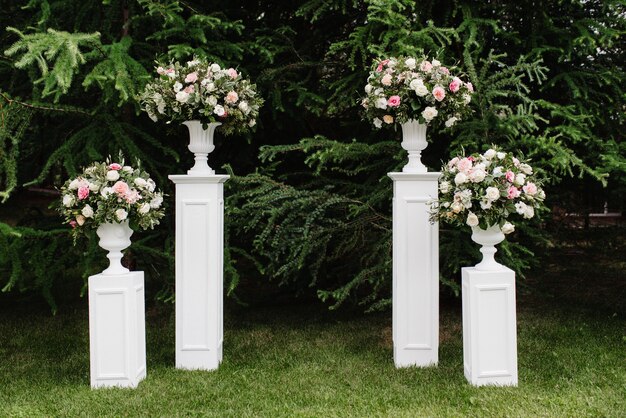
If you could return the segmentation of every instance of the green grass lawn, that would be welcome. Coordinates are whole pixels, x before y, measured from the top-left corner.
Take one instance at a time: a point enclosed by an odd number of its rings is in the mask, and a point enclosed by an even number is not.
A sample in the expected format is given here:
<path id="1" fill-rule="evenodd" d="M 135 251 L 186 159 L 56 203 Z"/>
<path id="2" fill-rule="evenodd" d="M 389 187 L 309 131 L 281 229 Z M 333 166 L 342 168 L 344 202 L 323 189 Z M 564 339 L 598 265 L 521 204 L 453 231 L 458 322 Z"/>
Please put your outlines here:
<path id="1" fill-rule="evenodd" d="M 63 311 L 54 317 L 45 311 L 41 313 L 3 309 L 0 318 L 0 416 L 260 416 L 622 416 L 626 416 L 626 332 L 622 315 L 594 313 L 581 309 L 525 303 L 522 296 L 518 302 L 519 388 L 471 387 L 463 377 L 461 321 L 458 304 L 442 309 L 440 359 L 439 367 L 396 370 L 393 365 L 390 314 L 356 315 L 337 314 L 315 307 L 232 308 L 226 310 L 224 361 L 218 372 L 180 371 L 174 368 L 174 327 L 171 307 L 150 308 L 147 315 L 148 376 L 136 390 L 122 389 L 91 390 L 89 385 L 88 330 L 86 306 Z"/>

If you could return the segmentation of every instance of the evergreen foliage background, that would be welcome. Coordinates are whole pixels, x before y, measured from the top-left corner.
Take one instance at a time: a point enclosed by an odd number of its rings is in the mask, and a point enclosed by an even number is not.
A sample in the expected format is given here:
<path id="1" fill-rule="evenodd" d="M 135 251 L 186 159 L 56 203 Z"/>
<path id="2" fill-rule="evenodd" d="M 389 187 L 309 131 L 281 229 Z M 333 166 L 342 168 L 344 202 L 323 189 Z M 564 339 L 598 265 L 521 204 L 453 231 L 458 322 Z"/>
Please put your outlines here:
<path id="1" fill-rule="evenodd" d="M 614 211 L 624 210 L 626 190 L 625 89 L 626 6 L 619 0 L 571 0 L 536 2 L 527 0 L 447 1 L 371 0 L 246 1 L 106 0 L 102 1 L 40 0 L 0 2 L 0 197 L 0 287 L 3 292 L 41 292 L 55 310 L 60 295 L 79 292 L 87 276 L 102 269 L 104 256 L 93 239 L 73 248 L 67 229 L 46 205 L 55 198 L 50 193 L 83 166 L 121 151 L 130 159 L 139 158 L 148 172 L 174 197 L 167 174 L 184 172 L 191 164 L 185 127 L 153 123 L 139 111 L 135 97 L 153 73 L 154 60 L 185 60 L 196 54 L 237 68 L 256 82 L 266 102 L 256 132 L 246 137 L 218 138 L 216 150 L 209 156 L 213 165 L 233 175 L 226 188 L 226 285 L 229 295 L 237 298 L 237 290 L 252 286 L 270 294 L 280 284 L 290 295 L 316 295 L 333 308 L 345 303 L 362 305 L 363 309 L 381 309 L 389 305 L 391 274 L 391 182 L 385 173 L 402 168 L 405 153 L 400 148 L 400 131 L 374 131 L 362 117 L 359 102 L 372 60 L 387 55 L 425 54 L 461 66 L 476 86 L 473 117 L 449 132 L 429 132 L 430 143 L 423 161 L 433 170 L 458 150 L 483 151 L 492 143 L 528 156 L 548 181 L 548 202 L 554 211 L 543 214 L 543 222 L 521 227 L 499 250 L 504 262 L 522 274 L 541 260 L 542 250 L 559 236 L 559 213 L 599 211 L 606 200 Z M 170 301 L 173 295 L 173 216 L 169 215 L 158 230 L 134 235 L 127 261 L 135 268 L 145 270 L 151 296 Z M 479 255 L 466 232 L 441 228 L 441 280 L 450 293 L 458 293 L 459 266 L 473 264 Z"/>

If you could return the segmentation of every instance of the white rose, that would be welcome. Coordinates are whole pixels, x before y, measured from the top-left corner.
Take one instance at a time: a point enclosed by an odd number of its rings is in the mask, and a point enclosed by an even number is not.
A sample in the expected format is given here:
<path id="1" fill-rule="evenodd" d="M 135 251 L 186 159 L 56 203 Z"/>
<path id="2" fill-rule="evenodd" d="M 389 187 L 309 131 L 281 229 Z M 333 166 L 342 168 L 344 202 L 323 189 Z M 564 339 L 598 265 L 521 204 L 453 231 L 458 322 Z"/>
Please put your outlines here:
<path id="1" fill-rule="evenodd" d="M 85 223 L 86 219 L 83 215 L 77 215 L 76 218 L 76 220 L 79 226 L 81 226 Z"/>
<path id="2" fill-rule="evenodd" d="M 501 160 L 505 158 L 506 154 L 505 152 L 497 152 L 497 154 L 496 155 L 499 160 Z"/>
<path id="3" fill-rule="evenodd" d="M 439 188 L 442 193 L 448 193 L 450 189 L 450 184 L 448 181 L 444 181 L 440 184 Z"/>
<path id="4" fill-rule="evenodd" d="M 198 65 L 200 62 L 197 60 L 192 60 L 187 62 L 187 66 L 190 67 L 196 65 Z"/>
<path id="5" fill-rule="evenodd" d="M 451 206 L 451 210 L 455 213 L 458 213 L 462 211 L 463 209 L 463 205 L 459 202 L 453 202 Z"/>
<path id="6" fill-rule="evenodd" d="M 409 86 L 412 90 L 416 90 L 419 86 L 423 86 L 423 80 L 418 78 L 414 78 L 410 83 Z"/>
<path id="7" fill-rule="evenodd" d="M 116 181 L 118 180 L 120 176 L 117 170 L 109 170 L 106 175 L 106 179 L 109 181 Z"/>
<path id="8" fill-rule="evenodd" d="M 470 103 L 471 101 L 471 96 L 468 94 L 464 94 L 463 96 L 464 102 L 466 105 Z"/>
<path id="9" fill-rule="evenodd" d="M 123 209 L 119 209 L 115 211 L 116 218 L 120 221 L 127 219 L 128 213 Z"/>
<path id="10" fill-rule="evenodd" d="M 487 199 L 482 199 L 480 203 L 480 205 L 483 210 L 487 210 L 491 208 L 492 206 L 492 201 Z"/>
<path id="11" fill-rule="evenodd" d="M 101 195 L 105 198 L 107 198 L 112 192 L 113 194 L 113 189 L 110 187 L 104 187 L 100 192 Z"/>
<path id="12" fill-rule="evenodd" d="M 516 212 L 521 215 L 525 215 L 524 214 L 526 211 L 527 205 L 523 202 L 519 202 L 515 204 Z"/>
<path id="13" fill-rule="evenodd" d="M 123 166 L 122 169 L 122 171 L 126 172 L 129 173 L 127 172 L 132 172 L 133 170 L 134 169 L 130 166 Z"/>
<path id="14" fill-rule="evenodd" d="M 422 113 L 422 115 L 427 123 L 428 122 L 429 122 L 437 116 L 438 112 L 436 108 L 428 106 L 425 109 Z"/>
<path id="15" fill-rule="evenodd" d="M 167 72 L 166 75 L 171 78 L 176 78 L 177 74 L 173 71 L 171 72 Z"/>
<path id="16" fill-rule="evenodd" d="M 387 108 L 387 102 L 386 98 L 382 97 L 376 100 L 375 105 L 378 108 L 383 109 L 383 110 Z"/>
<path id="17" fill-rule="evenodd" d="M 454 180 L 456 185 L 460 185 L 466 183 L 468 180 L 467 176 L 464 173 L 460 172 L 458 173 L 457 173 Z"/>
<path id="18" fill-rule="evenodd" d="M 245 101 L 241 101 L 238 106 L 239 109 L 246 114 L 250 111 L 248 103 Z"/>
<path id="19" fill-rule="evenodd" d="M 502 166 L 498 166 L 494 168 L 493 172 L 493 176 L 495 177 L 499 177 L 503 175 L 503 168 Z"/>
<path id="20" fill-rule="evenodd" d="M 147 187 L 150 192 L 153 192 L 155 190 L 156 186 L 155 182 L 152 179 L 148 179 L 147 182 Z"/>
<path id="21" fill-rule="evenodd" d="M 483 181 L 485 179 L 486 175 L 485 171 L 481 169 L 475 169 L 471 172 L 470 177 L 471 181 L 475 183 L 479 183 Z"/>
<path id="22" fill-rule="evenodd" d="M 454 117 L 450 117 L 445 123 L 445 126 L 449 128 L 453 126 L 458 120 L 459 119 L 453 116 Z"/>
<path id="23" fill-rule="evenodd" d="M 183 85 L 179 82 L 176 82 L 173 87 L 174 91 L 174 92 L 178 92 L 182 90 Z"/>
<path id="24" fill-rule="evenodd" d="M 213 111 L 213 113 L 214 113 L 219 116 L 223 116 L 225 114 L 225 110 L 223 106 L 220 105 L 216 105 Z"/>
<path id="25" fill-rule="evenodd" d="M 207 102 L 210 106 L 216 106 L 218 101 L 216 97 L 212 95 L 208 97 Z"/>
<path id="26" fill-rule="evenodd" d="M 526 175 L 525 175 L 521 173 L 519 174 L 516 175 L 514 183 L 518 186 L 523 186 L 526 180 Z"/>
<path id="27" fill-rule="evenodd" d="M 142 178 L 139 177 L 134 180 L 134 184 L 139 187 L 145 188 L 147 185 L 148 184 L 147 181 Z"/>
<path id="28" fill-rule="evenodd" d="M 74 204 L 75 200 L 74 196 L 72 195 L 67 194 L 63 196 L 63 198 L 62 202 L 65 207 L 70 207 Z"/>
<path id="29" fill-rule="evenodd" d="M 71 181 L 68 186 L 68 189 L 73 190 L 74 190 L 78 189 L 80 181 L 78 180 L 80 179 L 75 179 Z"/>
<path id="30" fill-rule="evenodd" d="M 533 170 L 531 166 L 525 163 L 523 163 L 519 165 L 520 170 L 524 173 L 528 175 L 531 175 L 533 172 Z"/>
<path id="31" fill-rule="evenodd" d="M 488 187 L 485 192 L 485 197 L 491 201 L 499 199 L 500 195 L 500 192 L 498 188 L 494 187 Z"/>
<path id="32" fill-rule="evenodd" d="M 82 210 L 81 212 L 82 214 L 85 218 L 89 218 L 93 217 L 94 213 L 94 212 L 90 205 L 87 204 Z"/>
<path id="33" fill-rule="evenodd" d="M 502 232 L 507 235 L 515 231 L 515 226 L 509 222 L 506 222 L 501 228 Z"/>
<path id="34" fill-rule="evenodd" d="M 151 207 L 152 206 L 148 203 L 145 203 L 141 205 L 138 211 L 141 214 L 146 214 L 150 211 Z"/>
<path id="35" fill-rule="evenodd" d="M 441 64 L 441 62 L 435 59 L 434 58 L 431 62 L 432 66 L 435 67 L 440 66 Z"/>
<path id="36" fill-rule="evenodd" d="M 416 60 L 413 58 L 409 58 L 405 60 L 405 64 L 408 68 L 412 70 L 416 68 Z"/>
<path id="37" fill-rule="evenodd" d="M 534 217 L 534 209 L 532 206 L 528 205 L 527 204 L 523 214 L 523 217 L 527 219 L 530 219 Z"/>
<path id="38" fill-rule="evenodd" d="M 489 149 L 484 153 L 484 157 L 489 160 L 493 159 L 496 155 L 496 151 L 493 149 Z"/>
<path id="39" fill-rule="evenodd" d="M 215 88 L 215 84 L 212 82 L 210 82 L 206 84 L 206 90 L 210 92 L 214 91 L 216 87 Z"/>
<path id="40" fill-rule="evenodd" d="M 251 127 L 255 126 L 256 125 L 256 121 L 255 119 L 251 119 L 248 123 L 248 126 Z"/>
<path id="41" fill-rule="evenodd" d="M 150 202 L 150 207 L 153 209 L 158 209 L 161 205 L 163 201 L 163 197 L 159 194 L 157 194 Z"/>
<path id="42" fill-rule="evenodd" d="M 414 89 L 417 96 L 422 97 L 423 97 L 429 93 L 429 91 L 428 89 L 424 84 L 420 85 L 416 88 Z"/>
<path id="43" fill-rule="evenodd" d="M 377 128 L 381 128 L 383 123 L 381 119 L 377 118 L 374 118 L 373 121 L 374 126 Z"/>
<path id="44" fill-rule="evenodd" d="M 541 188 L 538 192 L 537 197 L 541 200 L 545 199 L 546 196 L 544 191 Z"/>
<path id="45" fill-rule="evenodd" d="M 365 87 L 365 92 L 368 94 L 370 94 L 372 90 L 372 85 L 368 84 Z"/>
<path id="46" fill-rule="evenodd" d="M 472 212 L 470 212 L 467 217 L 466 224 L 471 227 L 478 226 L 479 222 L 477 215 Z"/>
<path id="47" fill-rule="evenodd" d="M 186 103 L 189 99 L 190 94 L 184 91 L 178 91 L 180 92 L 176 93 L 176 100 L 181 103 Z"/>
<path id="48" fill-rule="evenodd" d="M 218 72 L 222 69 L 221 68 L 218 64 L 214 63 L 213 63 L 210 68 L 212 72 Z"/>

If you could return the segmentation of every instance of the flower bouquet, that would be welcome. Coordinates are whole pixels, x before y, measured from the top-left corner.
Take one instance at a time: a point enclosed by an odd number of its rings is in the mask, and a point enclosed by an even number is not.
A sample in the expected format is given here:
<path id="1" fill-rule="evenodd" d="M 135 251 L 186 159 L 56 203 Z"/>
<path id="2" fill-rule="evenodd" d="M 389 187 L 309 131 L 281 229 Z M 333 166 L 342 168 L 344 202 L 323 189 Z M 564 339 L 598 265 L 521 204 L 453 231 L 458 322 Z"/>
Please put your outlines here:
<path id="1" fill-rule="evenodd" d="M 67 223 L 71 225 L 75 237 L 89 229 L 97 229 L 102 223 L 119 223 L 130 220 L 131 225 L 145 230 L 159 224 L 159 220 L 165 215 L 162 208 L 163 196 L 161 192 L 157 191 L 155 183 L 145 171 L 125 165 L 122 159 L 121 163 L 111 162 L 97 162 L 88 167 L 76 178 L 67 181 L 61 189 L 62 200 L 61 211 Z"/>
<path id="2" fill-rule="evenodd" d="M 366 97 L 361 101 L 366 115 L 376 128 L 397 123 L 401 123 L 403 134 L 402 147 L 409 152 L 409 161 L 402 171 L 410 173 L 424 173 L 428 171 L 421 161 L 421 152 L 427 147 L 426 132 L 427 126 L 432 123 L 444 123 L 445 127 L 451 128 L 468 113 L 473 91 L 473 85 L 452 74 L 449 68 L 434 59 L 430 61 L 424 58 L 404 57 L 392 57 L 375 63 L 369 77 L 365 89 Z"/>
<path id="3" fill-rule="evenodd" d="M 534 218 L 536 211 L 544 206 L 545 194 L 530 165 L 519 160 L 511 154 L 492 148 L 481 154 L 455 157 L 442 167 L 439 185 L 439 198 L 431 203 L 431 222 L 442 221 L 457 226 L 470 226 L 473 232 L 472 239 L 480 244 L 488 246 L 490 254 L 490 260 L 484 259 L 482 265 L 486 270 L 490 266 L 495 267 L 493 258 L 494 246 L 515 230 L 515 225 L 508 220 L 510 216 L 526 219 Z"/>
<path id="4" fill-rule="evenodd" d="M 426 124 L 443 120 L 446 127 L 451 127 L 469 111 L 468 105 L 474 90 L 471 83 L 463 81 L 460 77 L 453 75 L 448 67 L 444 66 L 437 60 L 430 61 L 424 58 L 404 57 L 392 57 L 375 63 L 369 76 L 365 91 L 367 95 L 362 102 L 367 116 L 376 128 L 396 123 L 404 123 L 411 120 Z"/>

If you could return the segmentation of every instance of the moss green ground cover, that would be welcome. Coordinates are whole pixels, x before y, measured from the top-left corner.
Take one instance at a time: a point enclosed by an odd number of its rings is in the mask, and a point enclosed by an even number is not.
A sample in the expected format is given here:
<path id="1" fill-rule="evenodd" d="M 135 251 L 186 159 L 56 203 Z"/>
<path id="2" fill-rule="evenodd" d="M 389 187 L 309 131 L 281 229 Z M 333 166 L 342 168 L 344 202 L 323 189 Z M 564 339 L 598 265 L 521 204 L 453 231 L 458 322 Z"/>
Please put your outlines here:
<path id="1" fill-rule="evenodd" d="M 147 312 L 148 376 L 136 390 L 113 389 L 92 391 L 89 386 L 88 334 L 86 307 L 79 306 L 72 312 L 65 311 L 52 318 L 46 310 L 39 313 L 1 309 L 0 336 L 0 416 L 332 416 L 623 416 L 626 412 L 626 330 L 622 315 L 548 305 L 526 304 L 521 296 L 518 310 L 519 372 L 520 386 L 516 388 L 474 388 L 467 384 L 462 373 L 462 338 L 458 303 L 442 309 L 440 363 L 436 368 L 395 370 L 392 360 L 390 314 L 348 316 L 307 307 L 279 307 L 256 309 L 231 308 L 226 311 L 224 364 L 217 372 L 187 372 L 174 369 L 174 328 L 171 307 L 152 308 Z"/>

